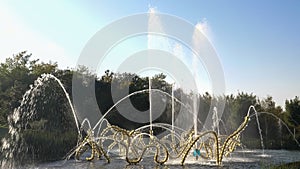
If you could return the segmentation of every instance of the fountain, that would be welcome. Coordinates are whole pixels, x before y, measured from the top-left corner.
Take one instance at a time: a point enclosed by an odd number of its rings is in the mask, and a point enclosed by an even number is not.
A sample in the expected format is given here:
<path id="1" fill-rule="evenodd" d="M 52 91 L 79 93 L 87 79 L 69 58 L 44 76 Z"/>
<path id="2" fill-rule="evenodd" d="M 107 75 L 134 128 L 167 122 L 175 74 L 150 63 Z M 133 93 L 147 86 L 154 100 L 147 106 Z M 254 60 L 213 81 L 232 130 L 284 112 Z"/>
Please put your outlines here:
<path id="1" fill-rule="evenodd" d="M 278 120 L 279 136 L 280 138 L 280 147 L 281 149 L 283 144 L 282 139 L 282 125 L 280 120 Z"/>
<path id="2" fill-rule="evenodd" d="M 175 87 L 173 83 L 172 88 L 172 89 L 171 93 L 172 91 L 171 100 L 172 98 L 171 102 L 172 106 L 171 104 L 172 108 L 172 131 L 174 132 L 175 118 L 175 110 L 174 95 L 174 89 Z"/>
<path id="3" fill-rule="evenodd" d="M 217 132 L 218 135 L 220 135 L 220 132 L 219 127 L 220 121 L 218 116 L 217 109 L 218 108 L 214 107 L 213 112 L 213 118 L 212 116 L 213 120 L 213 130 Z"/>
<path id="4" fill-rule="evenodd" d="M 185 161 L 191 150 L 195 146 L 199 144 L 198 151 L 202 150 L 201 156 L 207 159 L 215 160 L 217 165 L 221 165 L 223 158 L 235 150 L 236 146 L 240 145 L 239 139 L 241 133 L 247 125 L 250 119 L 250 108 L 243 122 L 238 129 L 228 136 L 224 137 L 219 135 L 218 132 L 212 130 L 199 133 L 194 132 L 198 130 L 187 130 L 174 126 L 174 123 L 170 124 L 152 123 L 150 120 L 150 124 L 131 131 L 109 124 L 105 117 L 113 108 L 127 98 L 133 95 L 145 92 L 149 92 L 149 96 L 151 97 L 151 92 L 157 92 L 166 93 L 158 89 L 153 89 L 150 88 L 134 92 L 122 99 L 110 108 L 98 122 L 94 128 L 90 128 L 86 137 L 78 144 L 76 149 L 69 155 L 69 158 L 74 153 L 77 159 L 90 147 L 92 152 L 91 157 L 85 159 L 89 161 L 93 160 L 96 153 L 99 156 L 104 155 L 108 162 L 111 161 L 107 152 L 117 151 L 113 149 L 117 144 L 119 146 L 118 153 L 121 157 L 123 156 L 129 164 L 137 164 L 142 160 L 144 156 L 153 156 L 156 163 L 163 164 L 171 159 L 180 160 L 181 165 L 184 165 Z M 161 128 L 169 132 L 161 138 L 153 134 L 154 128 Z M 167 96 L 172 97 L 172 102 L 179 100 L 173 96 L 175 95 L 167 93 Z M 194 118 L 195 112 L 194 110 L 189 110 Z M 105 146 L 104 142 L 110 142 L 109 146 Z M 96 136 L 92 133 L 98 128 Z"/>
<path id="5" fill-rule="evenodd" d="M 172 86 L 171 93 L 169 93 L 160 89 L 152 88 L 152 82 L 150 77 L 148 77 L 148 88 L 141 90 L 135 91 L 118 100 L 98 119 L 91 119 L 85 118 L 81 121 L 77 118 L 76 105 L 74 108 L 68 93 L 59 79 L 52 75 L 46 74 L 36 80 L 34 85 L 25 93 L 20 107 L 9 117 L 10 121 L 9 138 L 2 140 L 2 145 L 1 150 L 4 158 L 11 159 L 20 157 L 19 153 L 24 152 L 28 157 L 31 152 L 35 156 L 31 159 L 22 156 L 21 162 L 35 161 L 37 149 L 29 143 L 22 134 L 22 132 L 30 131 L 36 127 L 44 129 L 47 119 L 40 118 L 37 109 L 48 104 L 53 107 L 63 105 L 63 104 L 50 105 L 46 99 L 34 97 L 52 94 L 52 89 L 42 90 L 52 78 L 59 85 L 63 92 L 65 100 L 60 103 L 67 103 L 68 109 L 64 106 L 63 110 L 70 113 L 71 119 L 66 112 L 63 117 L 67 118 L 69 129 L 64 126 L 58 126 L 59 132 L 65 131 L 74 133 L 72 139 L 63 141 L 68 144 L 70 152 L 66 155 L 66 159 L 75 163 L 79 161 L 101 161 L 102 157 L 106 163 L 112 163 L 116 160 L 121 160 L 126 161 L 129 165 L 138 164 L 145 160 L 150 161 L 148 157 L 152 157 L 154 162 L 158 165 L 185 165 L 189 160 L 198 165 L 204 162 L 212 163 L 216 166 L 222 166 L 227 157 L 234 153 L 237 147 L 242 146 L 241 139 L 241 134 L 247 127 L 252 118 L 256 118 L 262 151 L 262 156 L 266 158 L 262 132 L 259 121 L 259 114 L 264 112 L 257 112 L 254 106 L 250 106 L 240 125 L 231 133 L 226 135 L 222 135 L 220 129 L 220 123 L 224 123 L 217 107 L 213 107 L 212 116 L 212 127 L 203 125 L 198 116 L 199 110 L 198 99 L 198 91 L 193 91 L 189 104 L 187 104 L 175 96 L 175 82 Z M 149 96 L 149 123 L 137 128 L 130 130 L 122 128 L 120 126 L 111 124 L 108 119 L 108 115 L 113 112 L 118 105 L 131 97 L 146 92 Z M 171 101 L 171 123 L 154 122 L 153 118 L 153 107 L 155 107 L 153 100 L 153 93 L 158 93 L 170 99 Z M 175 117 L 177 114 L 175 108 L 177 104 L 187 113 L 184 115 L 192 121 L 182 121 L 185 123 L 191 122 L 191 128 L 185 128 L 178 125 Z M 1 163 L 2 168 L 14 168 L 16 165 L 3 160 Z M 295 137 L 285 123 L 278 117 L 279 125 L 284 125 L 293 136 L 296 143 L 300 146 Z M 160 25 L 152 11 L 150 14 L 151 21 Z M 193 76 L 196 78 L 197 65 L 193 65 Z M 149 32 L 152 29 L 162 29 L 161 25 L 158 27 L 149 26 Z M 59 144 L 53 151 L 57 151 L 63 148 Z M 56 138 L 64 138 L 63 133 Z M 193 154 L 198 160 L 192 159 Z M 42 143 L 47 144 L 48 139 Z M 94 126 L 93 120 L 97 120 Z M 194 45 L 198 45 L 196 40 Z M 63 98 L 60 94 L 58 98 Z"/>
<path id="6" fill-rule="evenodd" d="M 252 116 L 258 119 L 258 112 L 256 111 L 254 106 L 250 106 L 242 124 L 231 134 L 227 136 L 220 135 L 218 131 L 210 130 L 196 134 L 194 129 L 188 131 L 178 127 L 174 126 L 174 123 L 171 124 L 151 123 L 131 131 L 123 129 L 117 126 L 111 125 L 109 123 L 105 118 L 105 116 L 112 108 L 99 120 L 98 125 L 94 127 L 105 128 L 97 134 L 94 139 L 93 134 L 88 134 L 84 140 L 84 141 L 79 144 L 77 149 L 74 152 L 78 158 L 83 154 L 82 147 L 89 143 L 92 153 L 91 158 L 86 158 L 86 160 L 90 160 L 94 159 L 94 151 L 100 156 L 103 154 L 109 163 L 111 161 L 107 152 L 112 152 L 114 147 L 117 145 L 119 146 L 118 153 L 121 157 L 124 157 L 129 164 L 137 164 L 142 161 L 143 158 L 149 156 L 154 156 L 154 161 L 158 164 L 163 164 L 168 163 L 169 160 L 179 160 L 181 165 L 183 166 L 192 149 L 197 145 L 196 149 L 197 154 L 205 159 L 207 159 L 215 161 L 216 165 L 222 165 L 222 160 L 236 149 L 236 147 L 241 145 L 240 140 L 240 135 L 247 126 Z M 156 128 L 161 128 L 170 132 L 161 138 L 153 134 L 152 131 Z M 151 88 L 132 93 L 132 95 L 143 92 L 164 92 L 157 89 L 149 89 Z M 104 146 L 104 144 L 109 139 L 112 143 L 108 146 Z M 172 101 L 177 101 L 178 99 L 174 97 L 174 94 L 168 96 L 172 97 Z M 261 140 L 262 148 L 264 148 L 262 136 L 261 134 Z M 193 110 L 190 110 L 191 114 L 195 114 Z M 259 131 L 261 131 L 259 123 L 258 124 Z M 251 110 L 253 110 L 254 114 L 251 114 Z M 93 133 L 93 128 L 89 132 Z M 262 156 L 265 155 L 264 149 Z M 221 122 L 218 119 L 216 123 Z M 105 123 L 105 127 L 101 126 Z M 127 95 L 124 99 L 129 97 Z"/>
<path id="7" fill-rule="evenodd" d="M 79 127 L 75 111 L 71 103 L 69 95 L 59 79 L 52 75 L 48 74 L 44 74 L 39 78 L 30 87 L 30 88 L 23 96 L 20 106 L 8 117 L 9 127 L 8 137 L 6 137 L 1 140 L 2 144 L 1 151 L 1 164 L 2 168 L 14 168 L 18 165 L 28 164 L 42 161 L 55 160 L 59 160 L 58 155 L 61 159 L 76 143 L 76 140 L 79 133 Z M 65 142 L 69 142 L 69 145 L 64 145 Z M 54 151 L 56 147 L 60 147 L 58 150 Z M 46 143 L 51 141 L 51 144 Z"/>
<path id="8" fill-rule="evenodd" d="M 265 155 L 264 150 L 264 145 L 262 133 L 262 128 L 261 130 L 260 123 L 258 118 L 258 114 L 257 111 L 256 111 L 254 106 L 249 107 L 252 108 L 253 108 L 255 112 L 256 120 L 258 127 L 259 134 L 260 136 L 261 143 L 262 153 L 263 151 L 262 155 L 264 156 Z"/>
<path id="9" fill-rule="evenodd" d="M 197 137 L 198 131 L 198 99 L 197 94 L 195 91 L 193 94 L 193 114 L 194 130 L 195 138 Z"/>
<path id="10" fill-rule="evenodd" d="M 152 123 L 153 119 L 152 121 L 152 89 L 151 91 L 152 85 L 150 76 L 149 78 L 148 76 L 149 82 L 148 86 L 149 84 L 149 116 L 150 128 L 149 132 L 151 136 L 153 134 Z"/>
<path id="11" fill-rule="evenodd" d="M 214 161 L 215 165 L 222 165 L 224 158 L 229 156 L 238 146 L 241 146 L 240 139 L 240 135 L 246 128 L 251 118 L 256 118 L 257 122 L 259 114 L 264 113 L 269 114 L 266 112 L 257 112 L 254 106 L 250 106 L 244 120 L 234 132 L 225 136 L 220 134 L 219 127 L 220 119 L 217 115 L 217 109 L 214 107 L 214 125 L 213 130 L 207 130 L 200 132 L 192 128 L 189 130 L 183 129 L 175 125 L 175 103 L 181 105 L 194 118 L 195 112 L 194 107 L 188 106 L 175 97 L 174 92 L 174 84 L 172 88 L 171 94 L 159 89 L 152 89 L 150 80 L 149 88 L 144 90 L 136 91 L 128 95 L 121 99 L 108 110 L 99 120 L 95 126 L 91 126 L 89 119 L 85 119 L 79 124 L 76 113 L 76 110 L 69 104 L 71 111 L 73 124 L 77 131 L 78 136 L 73 138 L 74 143 L 78 137 L 77 144 L 67 156 L 67 160 L 73 157 L 77 160 L 83 160 L 92 161 L 104 157 L 108 163 L 112 162 L 117 157 L 126 160 L 128 164 L 137 164 L 149 157 L 153 157 L 154 161 L 159 165 L 172 163 L 184 165 L 194 148 L 193 154 L 197 159 L 202 158 L 203 160 Z M 151 101 L 151 94 L 156 92 L 161 93 L 171 99 L 172 111 L 172 119 L 171 124 L 163 123 L 155 123 L 151 122 L 147 125 L 131 130 L 127 130 L 115 125 L 110 124 L 106 117 L 118 104 L 132 96 L 142 93 L 149 93 L 149 101 Z M 64 87 L 60 81 L 52 75 L 44 75 L 37 80 L 30 90 L 25 93 L 21 106 L 15 111 L 11 118 L 10 133 L 11 137 L 22 139 L 20 132 L 16 127 L 23 128 L 30 125 L 30 119 L 34 119 L 36 106 L 32 96 L 37 95 L 42 91 L 39 89 L 53 78 L 59 85 L 62 89 Z M 3 139 L 3 144 L 2 151 L 6 153 L 5 158 L 12 158 L 17 156 L 14 152 L 20 152 L 25 151 L 29 147 L 25 144 L 19 144 L 25 140 L 17 141 L 20 149 L 10 149 L 10 147 L 16 147 L 11 145 L 10 140 Z M 2 167 L 9 167 L 13 168 L 16 164 L 9 165 L 6 161 L 2 161 Z M 63 91 L 67 104 L 70 101 L 65 88 Z M 163 134 L 154 134 L 157 129 L 164 129 Z M 84 126 L 88 128 L 85 135 L 83 131 Z M 22 115 L 19 113 L 25 110 L 29 112 Z M 284 125 L 288 128 L 283 121 L 279 119 L 280 124 Z M 261 134 L 261 140 L 262 148 L 264 148 Z M 259 131 L 261 131 L 259 123 L 258 124 Z M 27 104 L 31 105 L 29 107 L 25 106 Z M 263 157 L 265 153 L 263 149 Z M 115 154 L 112 159 L 112 154 Z M 300 144 L 295 140 L 299 146 Z"/>

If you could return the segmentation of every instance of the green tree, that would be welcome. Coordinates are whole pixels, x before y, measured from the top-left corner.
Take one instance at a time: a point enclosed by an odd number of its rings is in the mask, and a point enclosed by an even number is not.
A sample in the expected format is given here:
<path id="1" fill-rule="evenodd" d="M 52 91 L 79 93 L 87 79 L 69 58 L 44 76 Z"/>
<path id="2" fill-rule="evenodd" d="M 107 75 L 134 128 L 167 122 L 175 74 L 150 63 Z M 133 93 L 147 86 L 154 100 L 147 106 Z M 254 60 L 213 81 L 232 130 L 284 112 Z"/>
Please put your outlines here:
<path id="1" fill-rule="evenodd" d="M 258 110 L 260 112 L 267 112 L 264 114 L 265 113 L 260 114 L 259 118 L 261 122 L 261 126 L 264 140 L 266 148 L 271 148 L 276 149 L 281 148 L 281 142 L 278 140 L 281 140 L 282 136 L 281 128 L 280 124 L 281 122 L 281 118 L 283 111 L 281 107 L 280 106 L 276 106 L 275 102 L 271 96 L 266 97 L 268 98 L 258 102 L 260 106 Z"/>
<path id="2" fill-rule="evenodd" d="M 294 127 L 296 127 L 300 125 L 300 102 L 299 97 L 296 96 L 294 99 L 286 100 L 285 105 L 285 107 L 287 115 L 286 117 L 289 123 Z"/>
<path id="3" fill-rule="evenodd" d="M 19 106 L 23 96 L 25 92 L 29 89 L 29 85 L 32 84 L 35 79 L 44 73 L 50 73 L 55 74 L 57 67 L 57 63 L 41 63 L 37 60 L 31 60 L 32 54 L 28 54 L 24 51 L 17 54 L 10 58 L 7 58 L 4 63 L 0 63 L 0 97 L 0 125 L 7 125 L 7 117 L 13 110 Z"/>

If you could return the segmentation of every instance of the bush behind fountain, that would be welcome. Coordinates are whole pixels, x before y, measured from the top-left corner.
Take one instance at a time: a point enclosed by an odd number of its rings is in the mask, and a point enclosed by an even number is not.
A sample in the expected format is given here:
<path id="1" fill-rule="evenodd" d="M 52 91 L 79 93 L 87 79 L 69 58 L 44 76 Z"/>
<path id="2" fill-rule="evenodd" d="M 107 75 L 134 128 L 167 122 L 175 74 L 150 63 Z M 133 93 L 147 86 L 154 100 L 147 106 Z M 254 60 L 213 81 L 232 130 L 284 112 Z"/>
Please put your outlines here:
<path id="1" fill-rule="evenodd" d="M 75 122 L 70 108 L 62 90 L 56 81 L 44 77 L 36 80 L 34 85 L 26 92 L 20 106 L 16 109 L 12 115 L 8 117 L 9 123 L 9 132 L 6 138 L 2 139 L 1 156 L 1 164 L 2 168 L 14 168 L 19 165 L 29 164 L 46 161 L 50 161 L 62 159 L 67 153 L 70 150 L 76 145 L 77 133 Z"/>

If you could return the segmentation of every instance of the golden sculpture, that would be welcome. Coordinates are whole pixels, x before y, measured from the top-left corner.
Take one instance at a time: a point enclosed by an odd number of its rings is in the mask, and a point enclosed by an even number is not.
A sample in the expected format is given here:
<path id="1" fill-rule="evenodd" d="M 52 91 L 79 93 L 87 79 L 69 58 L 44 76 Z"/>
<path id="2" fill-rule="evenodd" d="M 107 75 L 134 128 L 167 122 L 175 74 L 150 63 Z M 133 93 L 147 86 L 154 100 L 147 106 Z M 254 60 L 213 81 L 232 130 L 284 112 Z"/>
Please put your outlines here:
<path id="1" fill-rule="evenodd" d="M 75 158 L 80 160 L 80 156 L 90 148 L 91 152 L 91 156 L 86 158 L 87 161 L 93 160 L 96 154 L 99 158 L 103 155 L 109 164 L 110 158 L 106 152 L 110 151 L 117 145 L 119 149 L 119 155 L 124 157 L 129 164 L 138 164 L 143 158 L 145 154 L 150 155 L 152 154 L 156 163 L 163 164 L 168 161 L 170 157 L 181 159 L 181 165 L 183 165 L 192 148 L 195 147 L 202 151 L 201 157 L 208 159 L 215 160 L 217 165 L 221 165 L 223 158 L 227 156 L 235 150 L 236 146 L 240 146 L 240 135 L 247 125 L 249 121 L 249 111 L 242 124 L 230 135 L 226 137 L 220 136 L 214 131 L 208 131 L 195 135 L 193 130 L 183 134 L 183 136 L 176 136 L 176 132 L 172 131 L 171 134 L 159 139 L 151 132 L 147 133 L 140 130 L 134 130 L 130 131 L 117 126 L 111 125 L 107 122 L 107 126 L 102 131 L 99 135 L 95 136 L 93 130 L 89 129 L 85 138 L 79 143 L 75 150 Z M 111 145 L 105 146 L 103 143 L 109 140 Z"/>

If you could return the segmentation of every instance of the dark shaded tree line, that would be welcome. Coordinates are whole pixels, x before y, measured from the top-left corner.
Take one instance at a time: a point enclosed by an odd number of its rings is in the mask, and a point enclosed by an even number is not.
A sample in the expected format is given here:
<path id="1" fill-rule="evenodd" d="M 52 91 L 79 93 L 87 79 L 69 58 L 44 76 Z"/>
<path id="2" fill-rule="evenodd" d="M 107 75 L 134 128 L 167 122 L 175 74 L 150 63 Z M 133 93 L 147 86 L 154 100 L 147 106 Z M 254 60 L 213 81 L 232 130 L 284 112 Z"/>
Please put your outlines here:
<path id="1" fill-rule="evenodd" d="M 111 89 L 123 91 L 129 89 L 129 93 L 149 88 L 148 77 L 141 77 L 135 74 L 127 73 L 114 73 L 110 71 L 106 71 L 103 76 L 99 77 L 97 75 L 91 74 L 87 68 L 83 67 L 77 70 L 67 69 L 59 69 L 57 63 L 44 63 L 37 60 L 31 60 L 31 54 L 22 52 L 8 59 L 0 65 L 0 126 L 8 126 L 7 116 L 13 112 L 20 104 L 24 93 L 29 89 L 29 85 L 44 73 L 48 73 L 52 74 L 61 80 L 70 95 L 72 94 L 72 78 L 74 74 L 84 74 L 92 77 L 95 81 L 95 89 L 98 105 L 101 112 L 106 112 L 114 103 L 111 94 Z M 267 112 L 271 114 L 259 114 L 259 121 L 261 125 L 265 146 L 267 148 L 278 149 L 282 148 L 289 149 L 299 149 L 288 129 L 294 133 L 297 140 L 300 141 L 300 98 L 296 97 L 285 102 L 285 110 L 281 107 L 276 105 L 271 96 L 264 99 L 258 99 L 257 95 L 241 92 L 236 95 L 231 95 L 214 97 L 208 93 L 198 94 L 198 101 L 200 105 L 198 112 L 201 121 L 204 122 L 212 104 L 216 103 L 221 99 L 225 100 L 225 107 L 220 128 L 222 134 L 228 134 L 234 131 L 240 125 L 244 118 L 250 105 L 254 105 L 258 112 Z M 253 116 L 247 128 L 241 136 L 242 142 L 245 147 L 252 148 L 261 148 L 256 121 Z M 129 129 L 133 129 L 140 126 L 145 125 L 128 120 L 119 113 L 116 108 L 107 116 L 111 123 Z M 144 92 L 130 97 L 130 100 L 136 109 L 144 111 L 149 109 L 149 100 L 148 93 Z M 152 79 L 152 88 L 160 89 L 170 94 L 173 86 L 167 82 L 165 74 L 156 74 Z M 171 98 L 165 100 L 160 100 L 168 103 L 162 114 L 155 122 L 160 122 L 171 123 Z M 183 98 L 191 99 L 191 95 L 182 91 L 181 89 L 176 89 L 175 94 L 177 98 Z M 177 114 L 180 108 L 180 104 L 175 103 L 175 114 Z M 43 109 L 43 114 L 52 113 L 46 109 Z M 48 121 L 43 121 L 43 125 L 47 125 Z M 32 126 L 40 126 L 39 122 Z M 283 123 L 287 124 L 288 130 L 284 125 Z M 120 98 L 126 96 L 120 95 Z M 87 97 L 84 101 L 88 101 Z M 64 111 L 59 109 L 56 111 Z M 66 121 L 65 124 L 70 125 Z M 31 136 L 33 132 L 29 132 Z M 52 136 L 47 135 L 47 138 Z M 51 116 L 46 118 L 52 118 Z"/>

